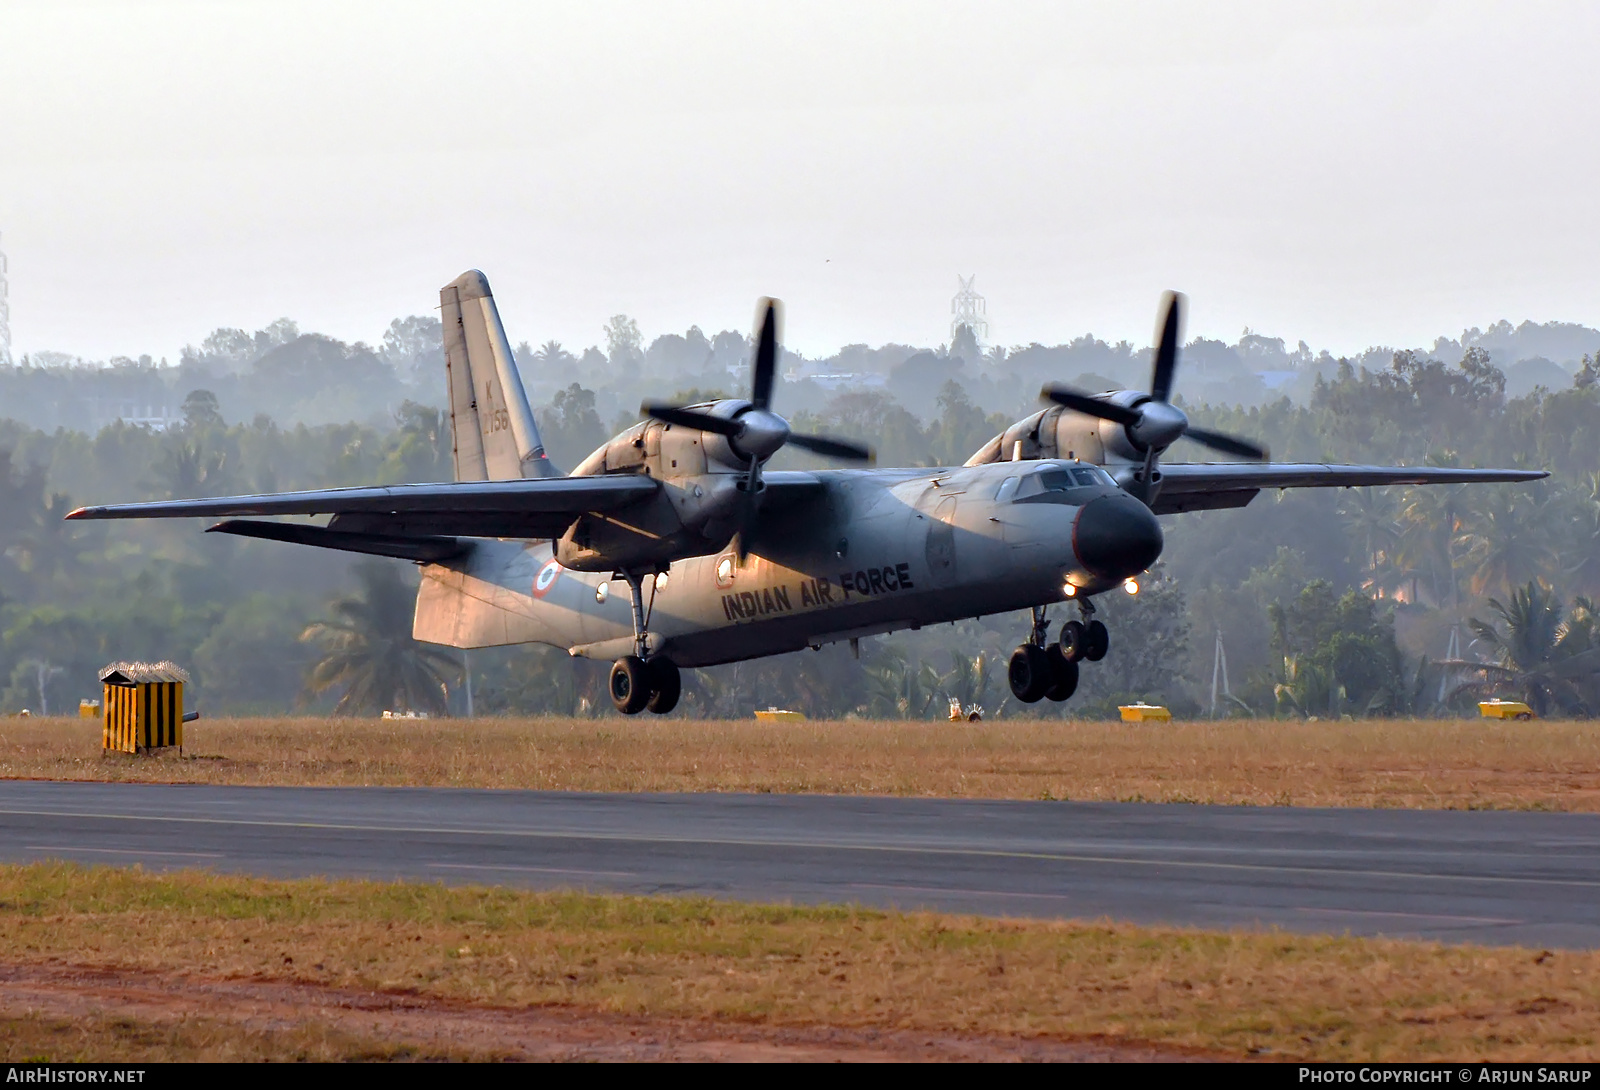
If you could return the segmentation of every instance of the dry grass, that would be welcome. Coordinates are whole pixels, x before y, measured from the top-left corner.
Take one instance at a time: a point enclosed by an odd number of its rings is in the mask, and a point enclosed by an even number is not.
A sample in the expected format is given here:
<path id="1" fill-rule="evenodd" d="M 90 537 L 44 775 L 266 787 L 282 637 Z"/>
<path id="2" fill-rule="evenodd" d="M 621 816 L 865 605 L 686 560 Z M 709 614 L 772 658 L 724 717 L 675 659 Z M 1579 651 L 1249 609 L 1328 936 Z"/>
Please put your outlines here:
<path id="1" fill-rule="evenodd" d="M 187 727 L 190 758 L 101 756 L 97 721 L 34 718 L 0 720 L 0 777 L 197 782 L 234 784 L 431 785 L 612 791 L 744 791 L 1379 807 L 1600 810 L 1600 724 L 1568 721 L 1396 720 L 1303 723 L 1268 721 L 1184 722 L 1167 725 L 1015 720 L 965 724 L 857 721 L 762 724 L 753 720 L 698 721 L 644 717 L 630 720 L 549 718 L 410 721 L 293 719 L 202 720 Z"/>
<path id="2" fill-rule="evenodd" d="M 185 1018 L 161 1022 L 94 1013 L 62 1018 L 33 1012 L 0 1017 L 0 1062 L 20 1064 L 47 1062 L 63 1063 L 276 1062 L 348 1062 L 481 1059 L 470 1052 L 447 1049 L 417 1049 L 407 1045 L 370 1039 L 312 1023 L 283 1028 L 259 1029 L 220 1019 Z"/>
<path id="3" fill-rule="evenodd" d="M 728 1024 L 856 1027 L 1032 1037 L 1089 1037 L 1324 1059 L 1600 1059 L 1600 953 L 1557 953 L 1264 933 L 1205 933 L 1077 923 L 995 921 L 936 915 L 418 885 L 260 879 L 41 864 L 0 868 L 0 962 L 186 974 L 197 980 L 286 981 L 509 1009 L 543 1007 L 714 1020 Z M 360 1043 L 316 1044 L 314 1026 L 274 1047 L 350 1049 Z M 30 1029 L 30 1040 L 64 1030 L 43 1023 Z"/>

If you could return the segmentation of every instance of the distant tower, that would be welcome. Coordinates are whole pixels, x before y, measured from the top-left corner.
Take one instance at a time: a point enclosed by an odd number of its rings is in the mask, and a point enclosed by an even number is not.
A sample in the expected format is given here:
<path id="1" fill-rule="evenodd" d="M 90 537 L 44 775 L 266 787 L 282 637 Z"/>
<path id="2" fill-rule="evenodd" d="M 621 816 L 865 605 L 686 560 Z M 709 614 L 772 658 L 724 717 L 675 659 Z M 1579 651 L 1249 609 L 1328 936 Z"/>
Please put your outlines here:
<path id="1" fill-rule="evenodd" d="M 0 251 L 0 363 L 9 363 L 11 359 L 11 335 L 9 325 L 8 281 L 7 273 L 8 267 L 4 252 Z"/>
<path id="2" fill-rule="evenodd" d="M 969 328 L 980 343 L 987 340 L 989 324 L 986 317 L 986 304 L 983 296 L 976 293 L 974 289 L 975 276 L 963 278 L 958 275 L 960 289 L 952 301 L 952 312 L 951 337 L 953 342 L 958 331 L 963 325 Z"/>
<path id="3" fill-rule="evenodd" d="M 1229 684 L 1226 657 L 1220 626 L 1216 632 L 1213 674 L 1209 709 L 1210 717 L 1214 719 L 1217 717 L 1219 695 L 1232 699 Z"/>

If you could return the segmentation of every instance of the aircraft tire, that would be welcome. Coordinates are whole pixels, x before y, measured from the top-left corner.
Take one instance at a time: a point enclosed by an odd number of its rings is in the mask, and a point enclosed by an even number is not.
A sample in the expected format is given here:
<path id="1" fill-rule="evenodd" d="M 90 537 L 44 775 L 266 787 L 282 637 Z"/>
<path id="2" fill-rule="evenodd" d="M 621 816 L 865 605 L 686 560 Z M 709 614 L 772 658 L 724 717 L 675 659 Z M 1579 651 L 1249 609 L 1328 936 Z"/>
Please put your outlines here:
<path id="1" fill-rule="evenodd" d="M 1099 661 L 1103 659 L 1109 650 L 1109 631 L 1102 621 L 1095 620 L 1088 623 L 1085 630 L 1085 642 L 1083 657 L 1090 661 Z"/>
<path id="2" fill-rule="evenodd" d="M 1052 645 L 1047 651 L 1050 669 L 1051 683 L 1045 694 L 1048 699 L 1054 702 L 1061 702 L 1067 700 L 1075 693 L 1079 680 L 1079 668 L 1078 663 L 1066 657 L 1059 645 Z"/>
<path id="3" fill-rule="evenodd" d="M 651 696 L 651 674 L 645 662 L 637 656 L 631 655 L 618 659 L 613 665 L 609 679 L 609 692 L 614 705 L 622 714 L 633 715 L 644 710 Z"/>
<path id="4" fill-rule="evenodd" d="M 1035 703 L 1042 699 L 1053 681 L 1049 661 L 1044 649 L 1030 643 L 1019 646 L 1010 658 L 1008 678 L 1012 694 L 1023 703 Z"/>
<path id="5" fill-rule="evenodd" d="M 1058 645 L 1061 655 L 1068 661 L 1075 663 L 1086 656 L 1088 642 L 1087 631 L 1083 623 L 1078 621 L 1069 621 L 1061 626 Z"/>
<path id="6" fill-rule="evenodd" d="M 678 703 L 681 695 L 681 675 L 678 667 L 667 658 L 652 658 L 647 665 L 651 678 L 651 692 L 646 707 L 651 713 L 663 715 L 672 711 Z"/>

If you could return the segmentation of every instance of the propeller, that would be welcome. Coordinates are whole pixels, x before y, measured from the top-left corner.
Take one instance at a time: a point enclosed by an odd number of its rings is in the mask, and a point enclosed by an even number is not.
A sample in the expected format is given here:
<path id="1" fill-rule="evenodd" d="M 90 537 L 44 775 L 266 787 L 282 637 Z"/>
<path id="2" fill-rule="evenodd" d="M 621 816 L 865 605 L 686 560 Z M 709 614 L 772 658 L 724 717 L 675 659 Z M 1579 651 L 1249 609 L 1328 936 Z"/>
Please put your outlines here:
<path id="1" fill-rule="evenodd" d="M 1265 448 L 1248 440 L 1191 425 L 1183 411 L 1170 402 L 1178 360 L 1184 296 L 1176 292 L 1166 292 L 1163 298 L 1163 313 L 1153 361 L 1150 394 L 1136 399 L 1132 405 L 1122 405 L 1061 385 L 1048 385 L 1041 390 L 1041 397 L 1069 409 L 1122 426 L 1132 446 L 1145 454 L 1145 463 L 1129 490 L 1147 503 L 1153 499 L 1152 479 L 1158 455 L 1179 438 L 1188 438 L 1221 453 L 1248 460 L 1263 461 L 1269 456 Z"/>
<path id="2" fill-rule="evenodd" d="M 739 408 L 730 416 L 722 416 L 700 409 L 648 401 L 641 405 L 641 413 L 662 422 L 725 436 L 733 453 L 749 462 L 740 489 L 744 497 L 739 523 L 739 553 L 741 561 L 747 554 L 749 540 L 755 524 L 762 487 L 760 466 L 788 443 L 828 457 L 871 463 L 874 457 L 871 447 L 848 440 L 792 432 L 787 421 L 769 408 L 776 377 L 780 304 L 776 299 L 763 298 L 759 305 L 755 355 L 752 364 L 752 389 L 748 405 Z"/>

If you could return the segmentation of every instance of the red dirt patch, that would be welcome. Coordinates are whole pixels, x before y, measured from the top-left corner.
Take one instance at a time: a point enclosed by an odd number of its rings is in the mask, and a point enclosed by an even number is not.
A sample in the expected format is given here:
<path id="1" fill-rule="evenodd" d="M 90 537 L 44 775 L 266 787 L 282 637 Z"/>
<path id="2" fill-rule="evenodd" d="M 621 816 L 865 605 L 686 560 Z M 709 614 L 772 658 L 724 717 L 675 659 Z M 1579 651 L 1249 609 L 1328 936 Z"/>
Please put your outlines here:
<path id="1" fill-rule="evenodd" d="M 810 1026 L 790 1027 L 614 1014 L 570 1008 L 505 1009 L 453 1003 L 412 995 L 348 990 L 266 980 L 224 980 L 160 972 L 53 965 L 0 964 L 0 1012 L 62 1018 L 109 1016 L 165 1024 L 198 1017 L 237 1025 L 241 1030 L 276 1031 L 317 1024 L 357 1037 L 508 1060 L 727 1061 L 1164 1061 L 1232 1058 L 1180 1049 L 1102 1039 L 1064 1040 Z"/>

